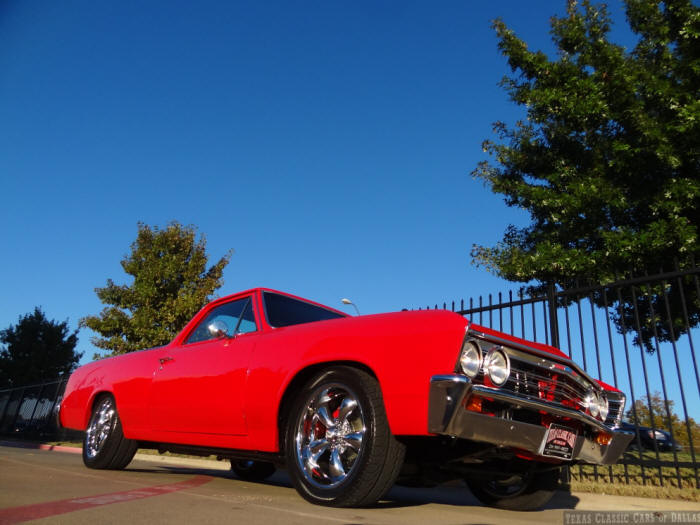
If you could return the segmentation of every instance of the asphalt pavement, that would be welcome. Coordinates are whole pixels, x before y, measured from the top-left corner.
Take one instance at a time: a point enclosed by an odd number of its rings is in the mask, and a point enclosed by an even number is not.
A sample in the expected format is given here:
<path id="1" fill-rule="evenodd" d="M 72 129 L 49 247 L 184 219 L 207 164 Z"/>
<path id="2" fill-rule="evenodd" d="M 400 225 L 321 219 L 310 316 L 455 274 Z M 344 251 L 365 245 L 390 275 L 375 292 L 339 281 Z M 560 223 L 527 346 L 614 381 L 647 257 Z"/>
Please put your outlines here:
<path id="1" fill-rule="evenodd" d="M 98 471 L 85 468 L 79 454 L 44 450 L 0 446 L 0 524 L 22 523 L 81 524 L 156 524 L 243 523 L 247 525 L 266 524 L 400 524 L 507 524 L 563 523 L 564 510 L 700 511 L 699 503 L 578 493 L 572 495 L 559 493 L 544 510 L 533 512 L 514 512 L 482 507 L 462 484 L 423 489 L 396 487 L 376 507 L 359 509 L 335 509 L 312 505 L 301 498 L 291 486 L 285 472 L 278 472 L 265 483 L 254 483 L 238 480 L 225 462 L 143 455 L 139 454 L 124 471 Z"/>

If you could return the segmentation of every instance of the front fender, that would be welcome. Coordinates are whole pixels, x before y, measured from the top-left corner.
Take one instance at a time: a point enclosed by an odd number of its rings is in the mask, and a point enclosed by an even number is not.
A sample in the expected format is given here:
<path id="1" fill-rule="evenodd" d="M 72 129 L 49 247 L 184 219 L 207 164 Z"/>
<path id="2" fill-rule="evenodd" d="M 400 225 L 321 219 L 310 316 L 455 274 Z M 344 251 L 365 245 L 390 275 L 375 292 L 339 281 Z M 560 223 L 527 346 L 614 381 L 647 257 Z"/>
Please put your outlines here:
<path id="1" fill-rule="evenodd" d="M 311 367 L 331 366 L 335 363 L 350 364 L 354 363 L 374 374 L 381 388 L 391 431 L 396 435 L 428 435 L 428 405 L 430 376 L 440 373 L 449 373 L 453 371 L 465 333 L 467 322 L 459 315 L 443 311 L 422 311 L 359 317 L 337 322 L 331 321 L 276 329 L 263 336 L 252 359 L 246 386 L 245 412 L 250 443 L 260 450 L 277 451 L 279 442 L 278 409 L 290 385 L 300 386 L 293 381 Z"/>

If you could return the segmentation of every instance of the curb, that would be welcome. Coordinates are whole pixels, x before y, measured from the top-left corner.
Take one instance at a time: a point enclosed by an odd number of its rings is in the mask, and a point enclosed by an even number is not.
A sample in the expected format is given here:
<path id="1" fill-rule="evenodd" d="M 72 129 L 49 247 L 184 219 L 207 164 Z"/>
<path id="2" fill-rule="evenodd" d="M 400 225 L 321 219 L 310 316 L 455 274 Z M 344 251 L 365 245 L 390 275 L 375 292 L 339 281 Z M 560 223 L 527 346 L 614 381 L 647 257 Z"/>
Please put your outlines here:
<path id="1" fill-rule="evenodd" d="M 201 458 L 186 458 L 171 456 L 138 453 L 134 455 L 134 460 L 151 461 L 149 462 L 204 468 L 215 470 L 230 470 L 230 465 L 228 461 L 223 461 Z M 0 446 L 10 447 L 34 450 L 41 450 L 67 453 L 78 454 L 82 454 L 82 448 L 71 446 L 51 445 L 19 441 L 4 441 L 0 440 Z"/>
<path id="2" fill-rule="evenodd" d="M 223 460 L 222 461 L 203 458 L 184 458 L 172 456 L 137 453 L 133 459 L 147 461 L 154 463 L 163 463 L 171 465 L 178 465 L 182 466 L 204 468 L 212 470 L 230 471 L 230 462 Z"/>
<path id="3" fill-rule="evenodd" d="M 41 450 L 54 451 L 70 453 L 81 454 L 83 449 L 69 446 L 38 444 L 29 442 L 9 441 L 0 441 L 0 446 L 13 447 L 17 448 Z"/>
<path id="4" fill-rule="evenodd" d="M 78 454 L 82 454 L 82 449 L 74 447 L 57 445 L 48 445 L 42 444 L 37 447 L 41 450 L 64 452 Z"/>

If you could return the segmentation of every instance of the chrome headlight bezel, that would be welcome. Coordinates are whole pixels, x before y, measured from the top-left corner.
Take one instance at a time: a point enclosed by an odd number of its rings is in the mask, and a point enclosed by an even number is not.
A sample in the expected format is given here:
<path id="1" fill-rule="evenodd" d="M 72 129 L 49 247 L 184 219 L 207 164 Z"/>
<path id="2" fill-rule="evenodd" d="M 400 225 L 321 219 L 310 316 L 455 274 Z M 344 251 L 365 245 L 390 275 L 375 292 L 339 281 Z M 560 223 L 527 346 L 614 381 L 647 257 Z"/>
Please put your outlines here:
<path id="1" fill-rule="evenodd" d="M 477 343 L 473 341 L 466 341 L 463 346 L 460 354 L 459 365 L 461 372 L 471 379 L 477 377 L 481 369 L 483 362 L 482 352 Z"/>
<path id="2" fill-rule="evenodd" d="M 604 422 L 607 420 L 609 412 L 609 403 L 605 392 L 601 392 L 598 396 L 598 403 L 599 413 L 600 419 Z"/>
<path id="3" fill-rule="evenodd" d="M 508 354 L 499 347 L 497 348 L 492 348 L 488 353 L 483 364 L 485 374 L 487 375 L 494 386 L 501 387 L 509 380 L 511 368 Z"/>
<path id="4" fill-rule="evenodd" d="M 590 389 L 592 390 L 588 390 L 583 400 L 585 407 L 587 408 L 590 415 L 595 418 L 598 418 L 599 414 L 598 395 L 595 390 Z"/>

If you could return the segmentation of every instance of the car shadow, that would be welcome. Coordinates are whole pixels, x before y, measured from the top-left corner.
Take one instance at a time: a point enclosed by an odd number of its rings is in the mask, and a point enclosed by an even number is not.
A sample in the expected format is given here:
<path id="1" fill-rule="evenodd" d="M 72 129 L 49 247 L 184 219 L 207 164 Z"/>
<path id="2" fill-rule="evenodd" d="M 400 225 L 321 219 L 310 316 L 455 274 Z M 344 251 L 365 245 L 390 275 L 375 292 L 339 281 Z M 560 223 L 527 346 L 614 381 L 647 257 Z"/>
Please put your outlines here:
<path id="1" fill-rule="evenodd" d="M 249 483 L 292 488 L 292 484 L 284 471 L 278 471 L 265 481 L 257 481 L 245 480 L 237 476 L 233 471 L 218 469 L 210 469 L 197 467 L 170 465 L 158 465 L 151 468 L 139 468 L 127 467 L 125 471 L 144 473 L 161 473 L 165 472 L 175 474 L 190 475 L 201 475 L 224 479 L 228 479 L 242 481 Z"/>
<path id="2" fill-rule="evenodd" d="M 407 487 L 396 485 L 389 492 L 384 499 L 369 507 L 385 509 L 412 507 L 432 504 L 469 507 L 484 507 L 474 496 L 463 482 L 451 482 L 436 487 L 424 488 Z M 160 465 L 151 469 L 147 468 L 128 468 L 129 471 L 146 473 L 153 472 L 169 472 L 174 474 L 193 475 L 204 475 L 224 479 L 239 480 L 248 483 L 294 489 L 287 473 L 283 470 L 279 470 L 269 478 L 263 481 L 250 481 L 239 478 L 234 472 L 227 470 L 190 467 L 183 467 L 172 465 Z M 580 499 L 566 491 L 557 491 L 551 501 L 541 510 L 560 510 L 575 509 Z"/>
<path id="3" fill-rule="evenodd" d="M 484 506 L 469 490 L 462 482 L 453 482 L 430 488 L 417 488 L 396 486 L 387 494 L 386 501 L 379 502 L 378 505 L 386 508 L 433 504 L 469 507 L 480 507 Z M 574 509 L 580 500 L 568 492 L 559 490 L 542 510 L 563 509 Z"/>

